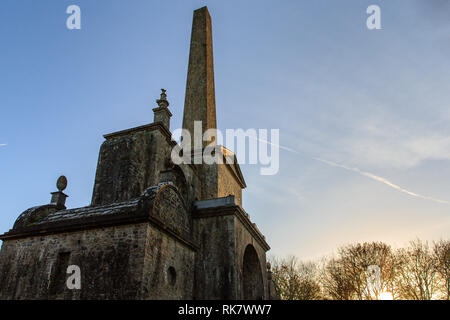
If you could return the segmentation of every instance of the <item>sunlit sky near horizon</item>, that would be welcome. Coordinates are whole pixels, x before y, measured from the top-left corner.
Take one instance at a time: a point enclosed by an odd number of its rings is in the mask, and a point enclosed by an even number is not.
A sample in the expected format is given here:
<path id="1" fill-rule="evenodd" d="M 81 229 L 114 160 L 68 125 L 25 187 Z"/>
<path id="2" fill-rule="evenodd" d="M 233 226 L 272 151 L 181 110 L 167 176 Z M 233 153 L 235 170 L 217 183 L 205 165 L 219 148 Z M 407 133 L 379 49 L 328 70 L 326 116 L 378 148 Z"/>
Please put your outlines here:
<path id="1" fill-rule="evenodd" d="M 84 206 L 90 203 L 99 149 L 104 134 L 152 122 L 155 103 L 161 88 L 166 88 L 172 116 L 171 129 L 180 128 L 182 119 L 193 10 L 207 5 L 212 16 L 217 117 L 218 128 L 275 128 L 280 130 L 280 144 L 296 151 L 280 150 L 280 170 L 276 176 L 260 176 L 258 165 L 240 165 L 248 187 L 243 192 L 243 206 L 266 237 L 271 247 L 269 254 L 281 256 L 295 255 L 303 259 L 313 259 L 329 253 L 342 244 L 367 241 L 383 241 L 397 247 L 417 238 L 430 241 L 450 238 L 450 0 L 433 0 L 259 1 L 153 1 L 3 0 L 0 5 L 0 233 L 8 231 L 21 212 L 32 206 L 48 203 L 58 177 L 63 174 L 68 178 L 68 208 Z M 78 4 L 82 12 L 82 30 L 66 29 L 66 7 Z M 366 26 L 367 6 L 380 5 L 382 29 L 369 31 Z"/>

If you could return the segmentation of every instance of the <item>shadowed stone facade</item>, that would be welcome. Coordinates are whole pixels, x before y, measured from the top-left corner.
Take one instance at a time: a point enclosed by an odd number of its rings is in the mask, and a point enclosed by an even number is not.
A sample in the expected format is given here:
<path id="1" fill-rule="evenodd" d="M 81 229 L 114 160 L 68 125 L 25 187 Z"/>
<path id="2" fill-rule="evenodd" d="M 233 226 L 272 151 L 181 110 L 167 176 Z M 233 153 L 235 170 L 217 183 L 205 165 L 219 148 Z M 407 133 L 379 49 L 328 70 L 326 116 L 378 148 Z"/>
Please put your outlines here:
<path id="1" fill-rule="evenodd" d="M 66 209 L 65 204 L 66 195 L 62 192 L 68 182 L 62 177 L 58 182 L 58 191 L 52 193 L 52 203 L 30 208 L 21 214 L 10 231 L 0 236 L 3 243 L 0 255 L 0 299 L 273 299 L 275 294 L 266 265 L 266 252 L 270 249 L 264 237 L 242 207 L 242 190 L 246 185 L 237 161 L 231 164 L 172 164 L 171 151 L 178 144 L 172 139 L 168 98 L 164 89 L 154 111 L 154 123 L 105 135 L 105 140 L 100 149 L 91 205 L 82 208 Z M 204 129 L 216 128 L 211 18 L 205 6 L 194 13 L 183 123 L 183 127 L 192 133 L 194 120 L 203 121 Z M 66 285 L 68 265 L 78 265 L 81 271 L 81 289 L 69 289 Z M 224 155 L 230 152 L 223 148 Z"/>

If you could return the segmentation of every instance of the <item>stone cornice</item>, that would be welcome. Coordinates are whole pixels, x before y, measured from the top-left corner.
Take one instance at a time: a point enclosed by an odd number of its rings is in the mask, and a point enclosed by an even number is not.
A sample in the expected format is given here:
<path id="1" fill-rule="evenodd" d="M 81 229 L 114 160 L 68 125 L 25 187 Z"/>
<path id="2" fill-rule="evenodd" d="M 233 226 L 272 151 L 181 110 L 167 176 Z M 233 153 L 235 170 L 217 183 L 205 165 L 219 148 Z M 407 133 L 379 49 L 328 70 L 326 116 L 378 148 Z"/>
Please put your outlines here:
<path id="1" fill-rule="evenodd" d="M 158 108 L 153 108 L 152 111 L 156 113 L 157 112 L 158 112 L 162 111 L 167 113 L 169 117 L 172 117 L 172 113 L 170 111 L 167 107 L 156 107 Z"/>
<path id="2" fill-rule="evenodd" d="M 184 238 L 157 217 L 150 215 L 144 211 L 142 212 L 125 212 L 125 213 L 112 216 L 97 216 L 84 218 L 70 219 L 52 222 L 53 223 L 40 224 L 16 230 L 11 230 L 1 235 L 0 236 L 0 240 L 5 241 L 31 237 L 37 237 L 46 235 L 73 232 L 124 225 L 129 225 L 141 223 L 149 223 L 163 232 L 176 239 L 192 249 L 197 251 L 198 247 L 192 241 Z"/>
<path id="3" fill-rule="evenodd" d="M 170 131 L 161 122 L 155 122 L 149 124 L 132 128 L 115 132 L 114 133 L 106 134 L 103 136 L 106 140 L 122 136 L 127 135 L 141 131 L 147 131 L 160 130 L 166 137 L 169 141 L 171 141 L 172 135 Z"/>

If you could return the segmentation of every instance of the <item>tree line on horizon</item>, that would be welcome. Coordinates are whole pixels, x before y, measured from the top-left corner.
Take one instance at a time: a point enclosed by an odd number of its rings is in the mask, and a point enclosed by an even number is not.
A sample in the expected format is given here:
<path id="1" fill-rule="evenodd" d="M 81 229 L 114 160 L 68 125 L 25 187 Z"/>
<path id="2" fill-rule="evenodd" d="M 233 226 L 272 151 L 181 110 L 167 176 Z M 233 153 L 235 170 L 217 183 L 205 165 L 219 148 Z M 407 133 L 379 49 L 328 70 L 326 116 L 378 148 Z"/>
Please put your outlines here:
<path id="1" fill-rule="evenodd" d="M 351 244 L 339 247 L 336 254 L 314 261 L 301 261 L 294 256 L 283 258 L 271 257 L 268 262 L 271 264 L 272 276 L 279 297 L 283 300 L 380 300 L 384 299 L 401 300 L 450 300 L 450 240 L 441 240 L 430 244 L 418 239 L 410 242 L 407 247 L 396 249 L 382 242 L 370 242 Z"/>

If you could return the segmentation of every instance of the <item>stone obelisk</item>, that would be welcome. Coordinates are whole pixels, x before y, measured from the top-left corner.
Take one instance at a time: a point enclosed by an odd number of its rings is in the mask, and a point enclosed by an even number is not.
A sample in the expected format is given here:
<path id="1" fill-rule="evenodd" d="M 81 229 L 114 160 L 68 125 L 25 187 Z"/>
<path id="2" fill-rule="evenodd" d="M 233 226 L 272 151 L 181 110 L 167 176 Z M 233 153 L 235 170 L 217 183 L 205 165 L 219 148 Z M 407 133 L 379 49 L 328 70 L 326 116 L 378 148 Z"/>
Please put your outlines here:
<path id="1" fill-rule="evenodd" d="M 213 199 L 232 195 L 236 196 L 236 202 L 241 206 L 242 193 L 245 183 L 236 166 L 227 164 L 209 164 L 202 162 L 202 153 L 207 145 L 217 145 L 214 138 L 207 141 L 202 141 L 202 135 L 209 129 L 217 129 L 216 117 L 213 52 L 211 17 L 206 6 L 194 11 L 192 29 L 184 110 L 183 121 L 183 129 L 188 130 L 191 136 L 191 151 L 201 185 L 201 194 L 199 200 Z M 201 131 L 199 137 L 194 135 L 195 131 L 200 131 L 200 127 L 195 130 L 195 121 L 201 121 Z M 218 157 L 222 157 L 221 151 L 214 154 Z M 200 163 L 195 161 L 200 155 Z M 220 145 L 217 149 L 222 150 Z"/>
<path id="2" fill-rule="evenodd" d="M 208 129 L 216 129 L 216 116 L 215 95 L 214 76 L 212 31 L 211 18 L 206 6 L 194 11 L 191 38 L 185 101 L 183 120 L 183 129 L 187 129 L 191 135 L 192 150 L 194 147 L 194 121 L 202 121 L 202 134 Z M 201 147 L 205 147 L 208 142 L 203 142 Z"/>

